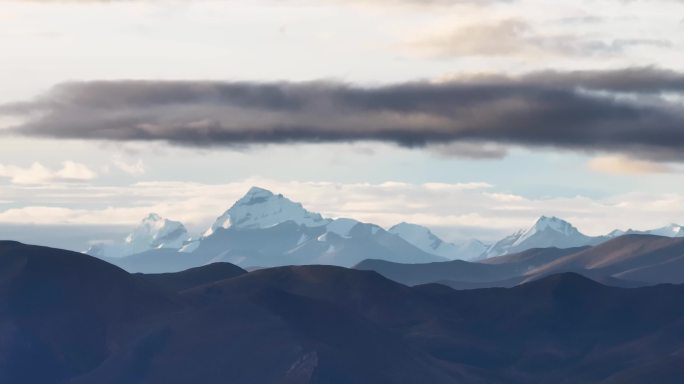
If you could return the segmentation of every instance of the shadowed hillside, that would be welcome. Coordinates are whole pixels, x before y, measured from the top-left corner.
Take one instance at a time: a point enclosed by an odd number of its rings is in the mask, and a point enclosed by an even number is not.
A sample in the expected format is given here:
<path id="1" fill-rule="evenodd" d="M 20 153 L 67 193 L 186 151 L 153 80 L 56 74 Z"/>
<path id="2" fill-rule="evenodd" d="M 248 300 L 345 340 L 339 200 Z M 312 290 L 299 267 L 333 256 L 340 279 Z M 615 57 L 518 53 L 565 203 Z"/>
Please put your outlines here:
<path id="1" fill-rule="evenodd" d="M 362 270 L 373 270 L 390 279 L 409 285 L 423 284 L 436 282 L 458 289 L 472 289 L 494 287 L 511 287 L 558 273 L 574 272 L 607 285 L 629 288 L 666 283 L 684 283 L 684 238 L 675 238 L 638 234 L 630 234 L 615 238 L 593 247 L 584 247 L 563 249 L 555 248 L 530 249 L 519 253 L 491 258 L 477 262 L 456 261 L 413 264 L 405 264 L 379 260 L 365 260 L 353 267 Z"/>
<path id="2" fill-rule="evenodd" d="M 0 305 L 2 316 L 0 347 L 0 373 L 2 382 L 59 383 L 298 383 L 549 383 L 679 383 L 684 370 L 684 303 L 684 286 L 668 285 L 630 289 L 608 287 L 573 273 L 556 274 L 517 287 L 457 291 L 436 283 L 410 287 L 388 280 L 377 273 L 329 266 L 302 266 L 265 269 L 247 273 L 232 265 L 214 264 L 181 273 L 148 276 L 130 275 L 114 266 L 82 254 L 3 241 L 0 245 Z"/>

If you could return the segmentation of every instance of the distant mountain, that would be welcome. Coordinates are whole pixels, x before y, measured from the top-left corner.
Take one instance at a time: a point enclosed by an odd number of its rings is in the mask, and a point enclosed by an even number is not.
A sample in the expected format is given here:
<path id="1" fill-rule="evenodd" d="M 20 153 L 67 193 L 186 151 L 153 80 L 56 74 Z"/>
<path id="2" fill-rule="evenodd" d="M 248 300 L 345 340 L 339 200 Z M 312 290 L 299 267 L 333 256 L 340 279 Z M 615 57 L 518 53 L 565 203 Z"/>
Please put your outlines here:
<path id="1" fill-rule="evenodd" d="M 174 273 L 148 274 L 135 274 L 142 279 L 173 292 L 179 292 L 239 276 L 248 272 L 230 263 L 214 263 Z"/>
<path id="2" fill-rule="evenodd" d="M 643 235 L 627 234 L 552 262 L 538 267 L 528 272 L 526 281 L 561 272 L 578 272 L 590 276 L 609 276 L 621 279 L 645 282 L 650 284 L 669 283 L 684 284 L 684 238 L 673 238 L 651 235 Z"/>
<path id="3" fill-rule="evenodd" d="M 482 256 L 483 259 L 494 257 L 511 253 L 511 249 L 513 245 L 525 232 L 524 230 L 520 230 L 507 236 L 491 245 L 487 249 Z"/>
<path id="4" fill-rule="evenodd" d="M 541 216 L 533 226 L 526 230 L 520 230 L 491 245 L 483 254 L 483 258 L 488 258 L 520 252 L 528 249 L 549 247 L 566 248 L 597 245 L 614 238 L 626 235 L 652 235 L 668 237 L 684 237 L 684 228 L 677 224 L 671 224 L 667 226 L 655 229 L 642 231 L 630 229 L 625 231 L 617 229 L 604 236 L 588 236 L 582 233 L 578 229 L 568 222 L 559 218 Z"/>
<path id="5" fill-rule="evenodd" d="M 237 228 L 242 229 L 264 229 L 287 221 L 291 221 L 297 224 L 312 227 L 327 225 L 331 220 L 323 218 L 320 214 L 307 211 L 300 203 L 293 202 L 280 194 L 276 195 L 265 189 L 257 187 L 253 187 L 229 209 L 219 217 L 205 233 L 205 237 L 212 235 L 219 229 Z"/>
<path id="6" fill-rule="evenodd" d="M 467 262 L 462 260 L 456 260 L 434 263 L 406 264 L 374 259 L 368 259 L 354 266 L 354 269 L 366 271 L 374 271 L 387 278 L 403 284 L 411 286 L 432 283 L 444 280 L 451 280 L 473 282 L 490 282 L 503 280 L 515 276 L 507 270 L 498 266 Z"/>
<path id="7" fill-rule="evenodd" d="M 660 228 L 652 230 L 646 231 L 645 235 L 646 234 L 661 236 L 674 237 L 684 237 L 684 230 L 681 225 L 675 224 L 670 224 L 670 225 Z M 637 232 L 632 232 L 638 234 L 638 230 Z"/>
<path id="8" fill-rule="evenodd" d="M 668 283 L 675 284 L 684 284 L 684 238 L 674 238 L 651 235 L 640 235 L 628 234 L 604 242 L 598 245 L 572 248 L 538 248 L 475 262 L 457 261 L 411 264 L 394 263 L 381 260 L 365 260 L 354 267 L 358 269 L 375 271 L 388 278 L 409 285 L 432 283 L 439 283 L 461 289 L 496 287 L 510 287 L 540 279 L 546 276 L 562 273 L 576 273 L 608 285 L 623 287 L 633 287 Z"/>
<path id="9" fill-rule="evenodd" d="M 328 266 L 302 266 L 273 268 L 234 275 L 220 263 L 167 277 L 188 284 L 173 293 L 88 255 L 0 241 L 0 383 L 85 384 L 145 383 L 149 384 L 214 383 L 283 383 L 294 384 L 409 383 L 585 383 L 590 384 L 679 383 L 684 372 L 684 301 L 684 284 L 628 289 L 608 287 L 573 273 L 556 274 L 509 289 L 480 289 L 459 291 L 437 284 L 408 287 L 382 277 L 379 273 Z M 653 250 L 668 248 L 647 237 L 641 245 Z M 505 261 L 524 262 L 547 257 L 530 254 Z M 660 238 L 661 242 L 680 243 L 681 239 Z M 612 244 L 639 248 L 639 243 Z"/>
<path id="10" fill-rule="evenodd" d="M 216 221 L 201 238 L 187 243 L 178 250 L 160 248 L 152 249 L 120 259 L 106 258 L 111 262 L 131 272 L 157 273 L 174 272 L 215 262 L 228 262 L 244 268 L 312 264 L 351 266 L 367 258 L 376 258 L 406 263 L 444 261 L 443 257 L 423 251 L 401 238 L 376 225 L 345 218 L 327 219 L 316 213 L 309 212 L 300 204 L 261 188 L 253 187 Z"/>
<path id="11" fill-rule="evenodd" d="M 457 244 L 446 242 L 435 235 L 426 227 L 409 223 L 403 222 L 390 228 L 388 232 L 399 236 L 413 245 L 426 252 L 449 259 L 474 260 L 481 258 L 484 252 L 487 250 L 488 246 L 477 240 L 470 240 Z"/>
<path id="12" fill-rule="evenodd" d="M 345 219 L 342 226 L 335 219 L 327 226 L 308 227 L 289 221 L 267 228 L 257 229 L 222 228 L 198 241 L 196 249 L 191 252 L 180 252 L 172 250 L 157 249 L 119 259 L 107 259 L 111 262 L 129 271 L 149 273 L 172 272 L 216 262 L 229 262 L 246 268 L 291 265 L 318 264 L 351 266 L 366 258 L 373 257 L 405 263 L 442 261 L 446 259 L 422 251 L 397 236 L 391 234 L 379 227 L 371 224 L 357 223 L 347 230 L 342 230 L 350 223 Z"/>
<path id="13" fill-rule="evenodd" d="M 677 224 L 670 224 L 663 227 L 650 230 L 646 230 L 642 231 L 630 229 L 626 231 L 616 230 L 611 233 L 607 236 L 612 238 L 620 236 L 627 234 L 637 234 L 652 235 L 668 237 L 684 237 L 684 228 Z"/>
<path id="14" fill-rule="evenodd" d="M 561 248 L 568 248 L 594 245 L 606 240 L 604 237 L 593 237 L 582 234 L 578 229 L 568 222 L 556 217 L 551 217 L 541 216 L 533 226 L 524 231 L 519 231 L 505 238 L 494 244 L 486 250 L 484 254 L 485 258 L 499 256 L 523 251 L 528 249 L 552 247 Z"/>
<path id="15" fill-rule="evenodd" d="M 570 223 L 559 218 L 542 216 L 530 228 L 516 232 L 488 247 L 476 239 L 456 244 L 443 241 L 426 227 L 408 223 L 400 223 L 386 231 L 379 226 L 347 218 L 330 219 L 304 208 L 301 204 L 262 188 L 252 187 L 247 193 L 216 219 L 203 236 L 192 240 L 182 223 L 166 219 L 152 213 L 122 242 L 94 244 L 86 253 L 112 262 L 129 271 L 151 273 L 174 272 L 215 262 L 228 262 L 247 268 L 310 264 L 352 266 L 366 259 L 378 259 L 401 263 L 419 263 L 443 261 L 447 259 L 473 261 L 517 253 L 535 248 L 570 248 L 596 245 L 617 237 L 632 234 L 650 234 L 673 237 L 684 237 L 684 229 L 675 224 L 649 231 L 614 231 L 607 235 L 594 237 L 585 235 Z"/>
<path id="16" fill-rule="evenodd" d="M 184 225 L 179 222 L 166 219 L 154 213 L 150 213 L 122 242 L 106 243 L 100 243 L 92 245 L 85 253 L 94 256 L 102 258 L 119 258 L 155 249 L 179 249 L 189 240 L 190 236 Z"/>
<path id="17" fill-rule="evenodd" d="M 449 286 L 454 286 L 458 283 L 473 287 L 482 288 L 500 286 L 514 286 L 526 279 L 526 274 L 531 270 L 580 251 L 586 248 L 572 248 L 568 249 L 550 248 L 528 250 L 515 254 L 488 259 L 477 262 L 469 262 L 461 260 L 414 264 L 405 264 L 392 262 L 384 260 L 365 260 L 353 267 L 360 270 L 372 270 L 390 279 L 410 286 L 438 282 L 450 282 Z"/>

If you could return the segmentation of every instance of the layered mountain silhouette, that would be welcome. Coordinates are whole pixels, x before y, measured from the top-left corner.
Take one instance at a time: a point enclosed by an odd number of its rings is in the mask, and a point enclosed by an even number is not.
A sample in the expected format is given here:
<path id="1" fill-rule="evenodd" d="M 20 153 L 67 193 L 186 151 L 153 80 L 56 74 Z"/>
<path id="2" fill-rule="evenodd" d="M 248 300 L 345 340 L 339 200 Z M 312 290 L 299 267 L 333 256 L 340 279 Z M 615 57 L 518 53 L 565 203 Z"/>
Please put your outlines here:
<path id="1" fill-rule="evenodd" d="M 593 247 L 561 248 L 540 248 L 488 259 L 475 263 L 457 260 L 445 262 L 408 264 L 396 263 L 383 260 L 365 260 L 354 267 L 361 270 L 373 270 L 393 280 L 409 285 L 415 285 L 436 282 L 460 289 L 494 287 L 510 287 L 554 274 L 571 272 L 577 273 L 608 285 L 623 287 L 633 287 L 666 283 L 679 284 L 684 283 L 684 238 L 674 238 L 650 235 L 623 235 Z"/>
<path id="2" fill-rule="evenodd" d="M 684 285 L 672 285 L 627 289 L 608 287 L 574 273 L 553 274 L 512 288 L 484 289 L 457 291 L 437 283 L 410 287 L 392 281 L 375 272 L 328 266 L 288 266 L 248 272 L 222 262 L 185 272 L 156 275 L 132 275 L 101 260 L 79 253 L 0 241 L 0 380 L 5 383 L 236 383 L 506 383 L 679 383 L 684 372 Z M 514 262 L 521 265 L 573 258 L 572 266 L 585 265 L 588 256 L 555 256 L 541 250 L 490 263 L 487 268 Z M 660 237 L 644 237 L 642 247 L 655 250 L 665 249 Z M 622 256 L 614 255 L 607 266 Z"/>
<path id="3" fill-rule="evenodd" d="M 407 285 L 417 285 L 438 282 L 447 284 L 456 283 L 468 283 L 475 287 L 482 287 L 513 286 L 523 281 L 528 272 L 565 256 L 573 254 L 586 248 L 572 248 L 568 249 L 550 248 L 543 248 L 524 251 L 516 254 L 489 259 L 479 262 L 469 262 L 461 260 L 442 262 L 406 264 L 374 259 L 365 260 L 354 267 L 355 269 L 376 271 L 386 277 Z"/>

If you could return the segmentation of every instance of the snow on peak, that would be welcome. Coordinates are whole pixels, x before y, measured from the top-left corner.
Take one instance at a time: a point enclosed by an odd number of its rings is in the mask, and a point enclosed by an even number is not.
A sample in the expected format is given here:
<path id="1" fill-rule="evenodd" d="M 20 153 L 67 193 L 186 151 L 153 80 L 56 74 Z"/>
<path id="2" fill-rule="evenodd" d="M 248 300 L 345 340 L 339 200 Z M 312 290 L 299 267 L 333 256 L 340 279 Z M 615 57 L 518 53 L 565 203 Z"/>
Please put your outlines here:
<path id="1" fill-rule="evenodd" d="M 155 213 L 149 213 L 140 223 L 122 242 L 106 243 L 93 244 L 86 253 L 99 257 L 122 257 L 155 249 L 167 248 L 174 249 L 181 248 L 190 237 L 184 225 L 179 222 L 166 219 Z"/>
<path id="2" fill-rule="evenodd" d="M 150 213 L 143 219 L 143 223 L 148 222 L 157 222 L 163 220 L 163 219 L 159 214 L 155 213 Z"/>
<path id="3" fill-rule="evenodd" d="M 326 228 L 327 232 L 330 232 L 338 235 L 344 238 L 350 237 L 352 229 L 357 225 L 361 223 L 357 220 L 346 218 L 339 218 L 334 220 L 330 221 Z"/>
<path id="4" fill-rule="evenodd" d="M 514 247 L 518 246 L 535 235 L 540 234 L 546 231 L 552 231 L 567 237 L 579 236 L 583 236 L 573 225 L 566 221 L 554 216 L 550 217 L 545 216 L 541 216 L 532 227 L 523 233 L 513 244 Z"/>
<path id="5" fill-rule="evenodd" d="M 402 222 L 390 228 L 388 232 L 399 236 L 408 242 L 427 252 L 433 252 L 442 245 L 443 241 L 432 233 L 428 228 L 420 225 L 410 223 Z"/>
<path id="6" fill-rule="evenodd" d="M 188 233 L 184 225 L 179 222 L 166 219 L 155 213 L 150 213 L 126 238 L 125 243 L 132 245 L 135 248 L 180 248 L 185 240 L 189 239 Z"/>
<path id="7" fill-rule="evenodd" d="M 620 236 L 627 234 L 633 234 L 652 235 L 668 237 L 684 237 L 684 228 L 680 225 L 672 223 L 666 226 L 654 229 L 648 230 L 639 230 L 629 229 L 626 231 L 619 230 L 615 230 L 609 233 L 606 237 L 608 238 L 612 238 Z"/>
<path id="8" fill-rule="evenodd" d="M 488 247 L 483 256 L 484 258 L 488 258 L 503 255 L 509 252 L 509 251 L 513 246 L 527 231 L 521 229 L 517 231 L 512 234 L 507 236 L 495 243 Z"/>
<path id="9" fill-rule="evenodd" d="M 525 231 L 519 231 L 503 239 L 496 243 L 488 249 L 485 255 L 487 257 L 493 257 L 527 250 L 533 248 L 544 248 L 548 247 L 567 248 L 597 244 L 602 239 L 584 235 L 578 229 L 568 222 L 557 217 L 553 217 L 541 216 L 532 227 Z"/>
<path id="10" fill-rule="evenodd" d="M 680 237 L 684 236 L 684 229 L 680 225 L 672 223 L 665 227 L 650 231 L 653 234 L 672 237 Z"/>
<path id="11" fill-rule="evenodd" d="M 470 240 L 459 244 L 449 243 L 444 241 L 433 233 L 426 227 L 420 225 L 403 222 L 389 229 L 389 232 L 400 237 L 404 240 L 425 252 L 450 259 L 457 259 L 472 260 L 479 259 L 482 254 L 487 250 L 487 246 L 477 240 Z"/>
<path id="12" fill-rule="evenodd" d="M 573 225 L 566 221 L 554 216 L 550 217 L 545 216 L 541 216 L 537 221 L 533 227 L 535 229 L 541 231 L 541 230 L 550 229 L 566 234 L 571 234 L 578 231 Z"/>
<path id="13" fill-rule="evenodd" d="M 307 211 L 301 204 L 292 201 L 280 194 L 275 194 L 265 189 L 257 187 L 253 187 L 229 209 L 219 217 L 205 233 L 205 237 L 209 236 L 221 228 L 259 229 L 271 227 L 287 221 L 292 221 L 298 224 L 313 227 L 329 224 L 329 220 L 324 219 L 320 214 Z"/>
<path id="14" fill-rule="evenodd" d="M 263 199 L 267 199 L 272 197 L 275 195 L 271 191 L 259 187 L 253 186 L 249 190 L 241 199 L 245 204 L 250 204 L 250 203 L 254 204 Z"/>
<path id="15" fill-rule="evenodd" d="M 677 224 L 673 223 L 663 227 L 645 231 L 633 231 L 631 230 L 627 233 L 637 233 L 655 235 L 659 236 L 674 237 L 684 237 L 684 228 Z"/>

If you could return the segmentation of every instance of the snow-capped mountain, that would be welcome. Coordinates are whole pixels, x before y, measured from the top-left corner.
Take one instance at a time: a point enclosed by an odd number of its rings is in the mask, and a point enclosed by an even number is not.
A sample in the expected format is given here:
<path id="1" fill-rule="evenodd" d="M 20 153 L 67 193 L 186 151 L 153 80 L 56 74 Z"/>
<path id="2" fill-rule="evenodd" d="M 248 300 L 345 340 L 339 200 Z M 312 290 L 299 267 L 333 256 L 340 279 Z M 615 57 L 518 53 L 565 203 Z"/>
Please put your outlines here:
<path id="1" fill-rule="evenodd" d="M 525 232 L 524 230 L 520 230 L 507 236 L 493 244 L 489 246 L 483 255 L 483 258 L 489 258 L 503 255 L 508 254 L 513 245 Z"/>
<path id="2" fill-rule="evenodd" d="M 464 260 L 472 261 L 476 261 L 481 260 L 485 258 L 484 254 L 489 247 L 489 245 L 477 239 L 471 239 L 455 244 L 458 249 L 458 255 L 463 255 L 463 257 L 470 257 Z"/>
<path id="3" fill-rule="evenodd" d="M 281 194 L 277 195 L 268 190 L 253 186 L 249 191 L 230 208 L 220 216 L 216 220 L 203 236 L 208 237 L 221 228 L 261 229 L 270 227 L 286 221 L 290 221 L 310 227 L 322 226 L 327 224 L 331 221 L 324 219 L 320 214 L 310 212 L 303 208 L 302 204 L 293 202 Z"/>
<path id="4" fill-rule="evenodd" d="M 647 231 L 648 234 L 661 236 L 674 237 L 684 237 L 684 228 L 677 224 L 670 224 L 670 225 L 660 228 L 652 230 Z"/>
<path id="5" fill-rule="evenodd" d="M 180 249 L 190 237 L 184 225 L 177 221 L 168 220 L 154 213 L 150 213 L 122 242 L 108 243 L 100 243 L 92 245 L 85 253 L 96 257 L 119 258 L 147 251 L 153 249 Z"/>
<path id="6" fill-rule="evenodd" d="M 616 229 L 607 234 L 606 237 L 611 239 L 614 238 L 627 234 L 627 232 L 622 230 Z"/>
<path id="7" fill-rule="evenodd" d="M 519 231 L 501 240 L 490 247 L 485 253 L 486 258 L 514 253 L 534 248 L 544 248 L 549 247 L 564 248 L 568 248 L 598 244 L 606 239 L 606 237 L 593 237 L 582 234 L 578 229 L 568 222 L 556 217 L 551 217 L 541 216 L 533 226 L 524 231 Z"/>
<path id="8" fill-rule="evenodd" d="M 626 231 L 621 231 L 617 230 L 612 232 L 609 236 L 617 232 L 621 232 L 620 235 L 625 234 L 643 234 L 660 236 L 671 237 L 684 237 L 684 229 L 682 226 L 673 223 L 663 227 L 650 230 L 641 231 L 630 229 Z M 620 236 L 618 235 L 613 237 Z"/>
<path id="9" fill-rule="evenodd" d="M 471 240 L 458 244 L 450 243 L 444 241 L 433 233 L 426 227 L 410 223 L 403 222 L 390 228 L 389 232 L 402 238 L 425 252 L 444 257 L 448 259 L 475 260 L 479 259 L 483 253 L 487 250 L 487 246 L 478 240 Z"/>
<path id="10" fill-rule="evenodd" d="M 399 236 L 390 233 L 379 226 L 347 218 L 329 219 L 307 210 L 299 203 L 294 202 L 283 196 L 261 188 L 253 187 L 229 209 L 217 219 L 201 238 L 186 242 L 175 249 L 146 249 L 141 253 L 127 258 L 113 260 L 114 263 L 130 271 L 141 272 L 165 272 L 185 269 L 213 262 L 226 261 L 245 267 L 265 267 L 286 265 L 321 264 L 352 266 L 367 258 L 380 259 L 406 263 L 445 261 L 443 257 L 419 249 Z"/>

